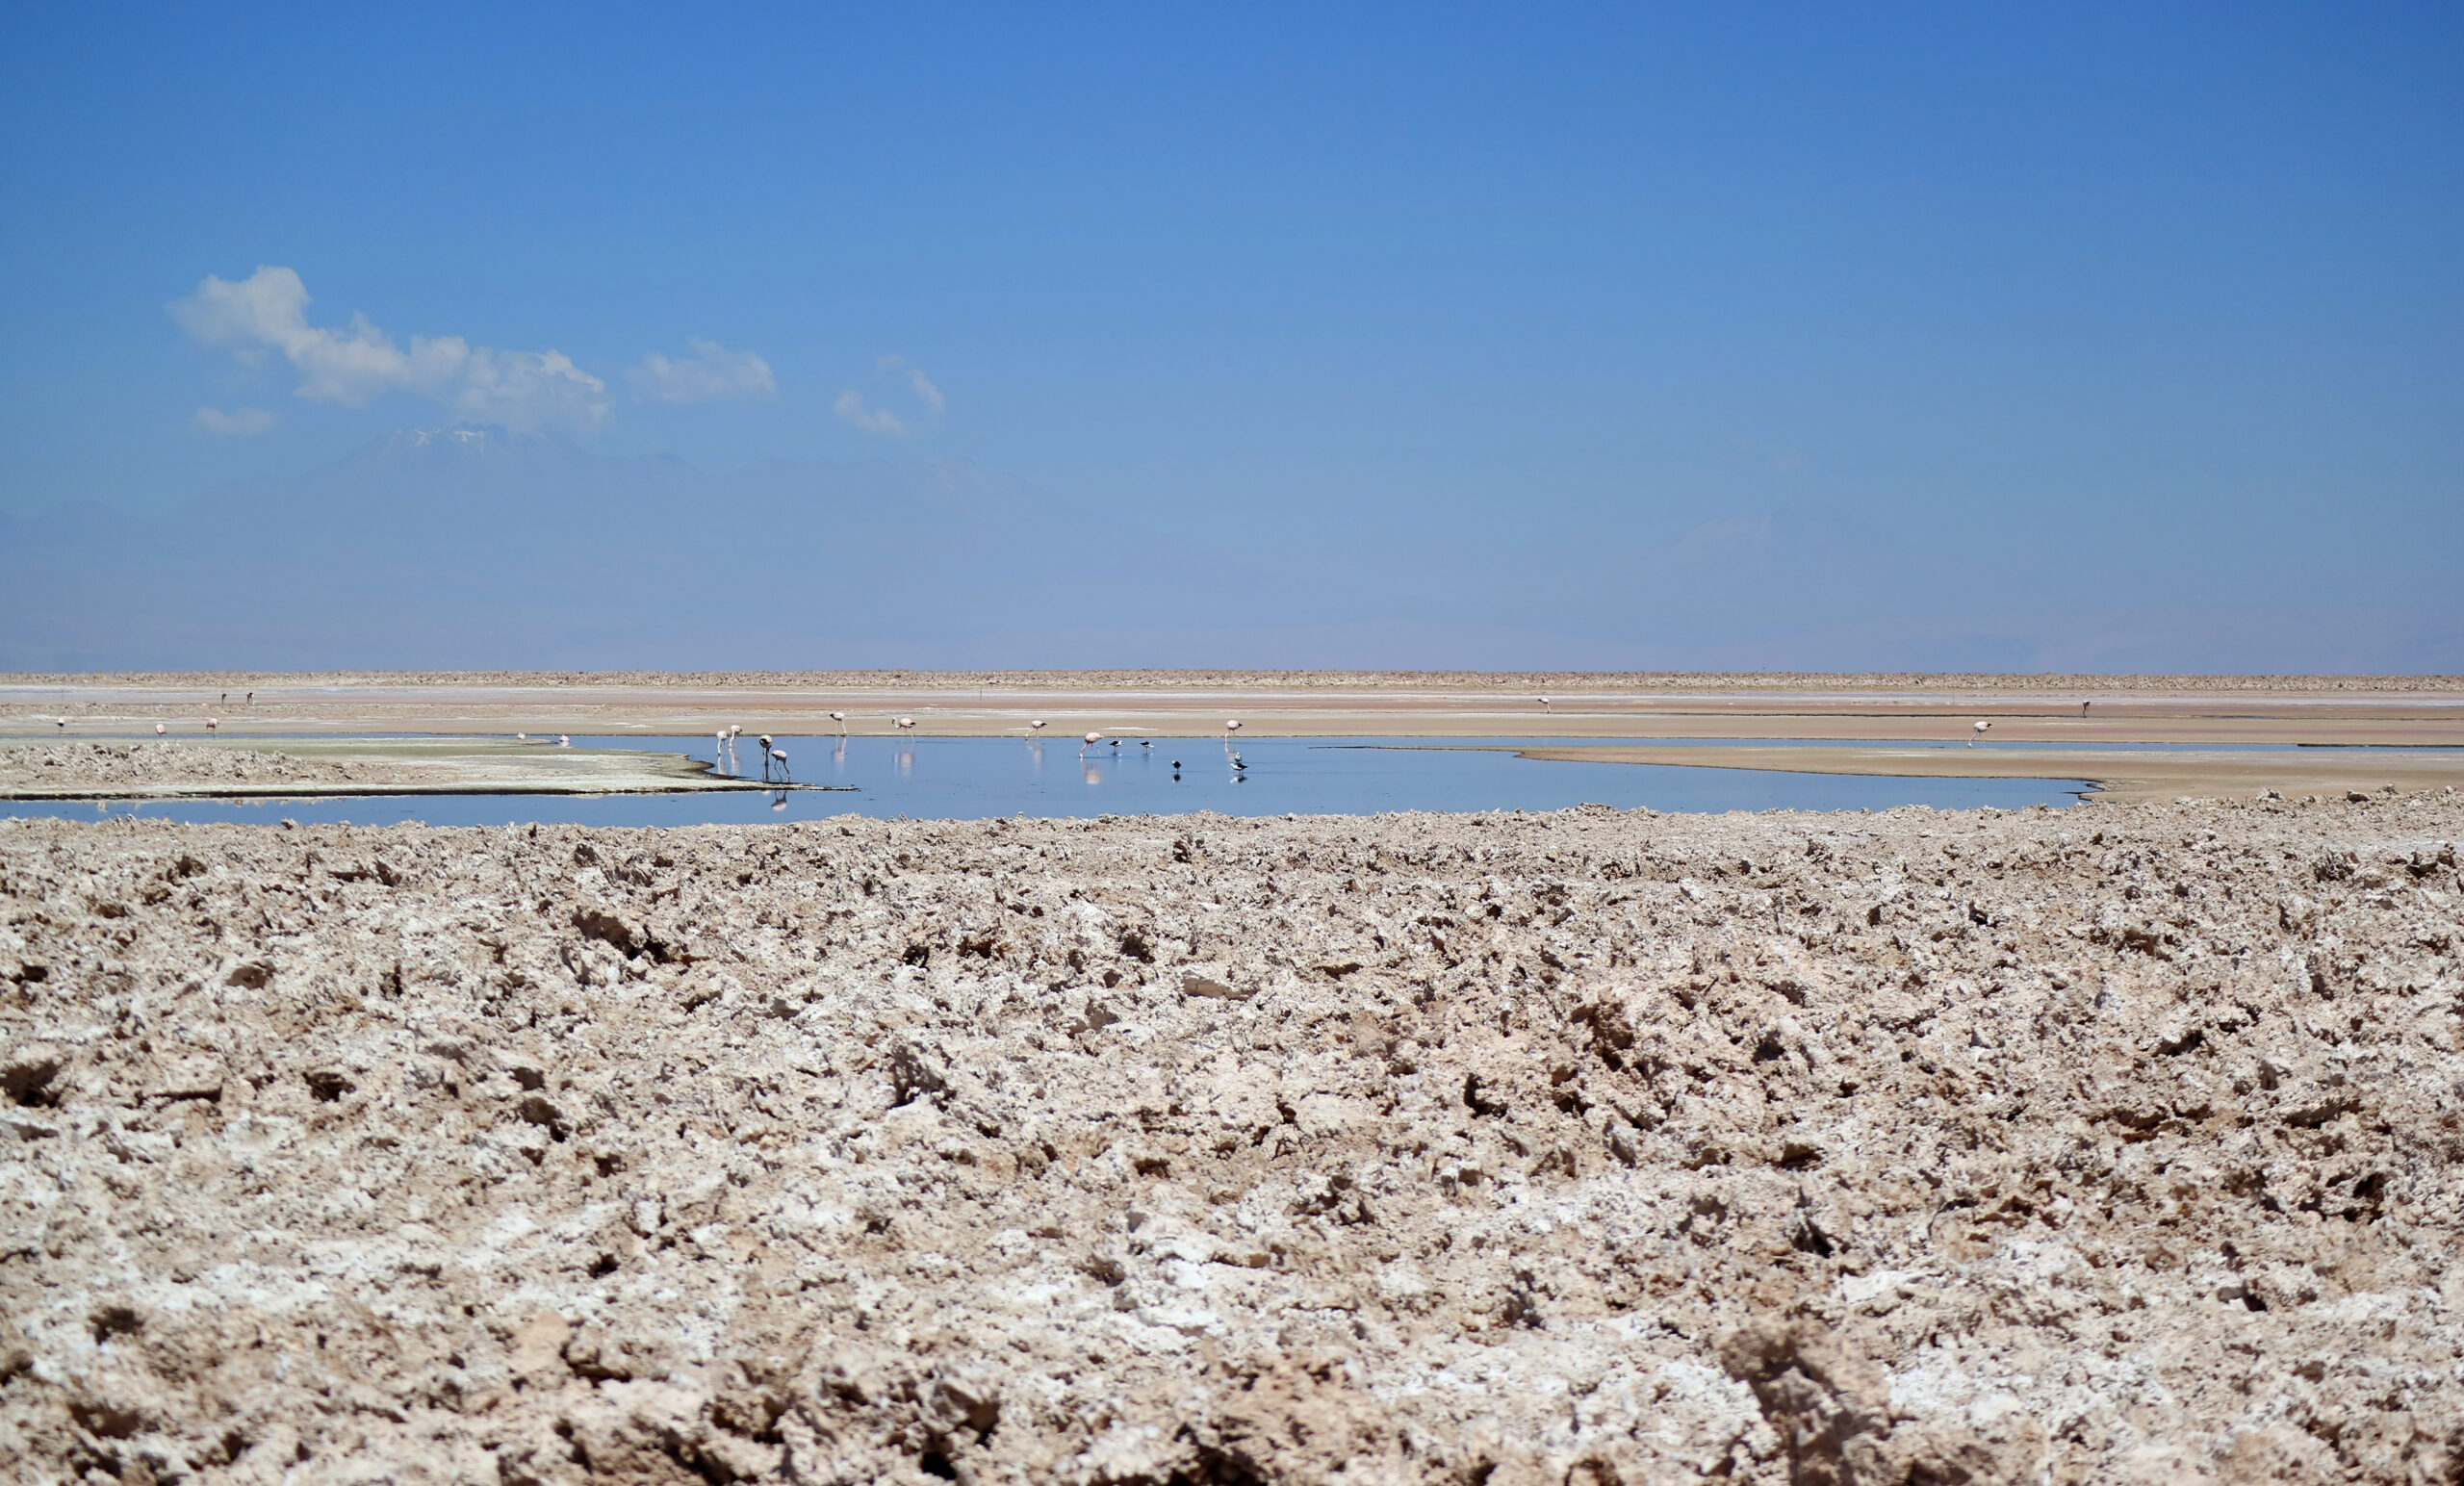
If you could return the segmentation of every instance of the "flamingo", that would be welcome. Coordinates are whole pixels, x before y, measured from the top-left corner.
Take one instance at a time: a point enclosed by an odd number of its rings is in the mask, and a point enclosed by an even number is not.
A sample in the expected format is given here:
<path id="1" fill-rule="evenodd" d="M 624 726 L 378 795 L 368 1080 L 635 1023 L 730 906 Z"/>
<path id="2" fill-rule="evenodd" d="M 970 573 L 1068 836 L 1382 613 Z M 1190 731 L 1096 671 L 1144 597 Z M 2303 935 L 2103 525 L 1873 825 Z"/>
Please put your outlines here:
<path id="1" fill-rule="evenodd" d="M 769 757 L 776 762 L 783 777 L 790 781 L 792 777 L 788 767 L 786 752 L 775 749 L 770 752 Z M 765 766 L 765 780 L 767 777 L 767 770 Z"/>
<path id="2" fill-rule="evenodd" d="M 773 741 L 770 735 L 757 735 L 757 742 L 762 753 L 765 781 L 770 779 L 771 761 L 771 755 L 773 751 Z"/>
<path id="3" fill-rule="evenodd" d="M 569 735 L 560 734 L 557 746 L 567 748 L 571 747 L 571 741 Z"/>
<path id="4" fill-rule="evenodd" d="M 206 727 L 210 733 L 218 730 L 218 719 L 210 717 L 206 721 Z"/>
<path id="5" fill-rule="evenodd" d="M 842 711 L 831 711 L 828 716 L 839 725 L 841 737 L 847 736 L 846 720 L 846 714 Z"/>
<path id="6" fill-rule="evenodd" d="M 902 731 L 913 730 L 916 726 L 915 721 L 911 716 L 900 716 L 894 720 L 894 726 Z"/>
<path id="7" fill-rule="evenodd" d="M 1972 736 L 1968 741 L 1968 746 L 1972 748 L 1976 740 L 1982 737 L 1994 725 L 1989 721 L 1979 721 L 1974 724 Z"/>
<path id="8" fill-rule="evenodd" d="M 1551 700 L 1548 696 L 1540 696 L 1535 699 L 1544 707 L 1544 713 L 1548 713 L 1553 711 Z"/>
<path id="9" fill-rule="evenodd" d="M 2091 703 L 2087 701 L 2083 701 L 2082 705 L 2081 716 L 2084 718 L 2088 716 Z"/>
<path id="10" fill-rule="evenodd" d="M 1031 742 L 1047 725 L 1046 720 L 1040 719 L 1034 719 L 1028 725 L 1028 737 Z"/>
<path id="11" fill-rule="evenodd" d="M 65 716 L 62 716 L 57 719 L 57 725 L 60 729 L 64 729 L 67 726 L 68 720 Z"/>
<path id="12" fill-rule="evenodd" d="M 1084 736 L 1080 756 L 1083 759 L 1087 749 L 1104 740 L 1104 735 L 1099 731 L 1090 731 Z"/>
<path id="13" fill-rule="evenodd" d="M 158 736 L 164 735 L 167 731 L 167 728 L 165 724 L 158 722 L 155 726 L 155 730 Z"/>

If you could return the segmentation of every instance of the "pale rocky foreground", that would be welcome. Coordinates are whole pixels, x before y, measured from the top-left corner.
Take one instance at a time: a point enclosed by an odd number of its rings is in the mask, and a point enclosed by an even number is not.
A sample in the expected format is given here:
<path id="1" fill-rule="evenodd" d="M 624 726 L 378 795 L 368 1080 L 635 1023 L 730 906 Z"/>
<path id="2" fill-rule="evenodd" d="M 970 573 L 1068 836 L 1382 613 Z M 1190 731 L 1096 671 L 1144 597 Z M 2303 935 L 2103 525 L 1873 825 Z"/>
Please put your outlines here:
<path id="1" fill-rule="evenodd" d="M 2443 792 L 2327 804 L 1692 817 L 1627 813 L 817 825 L 678 831 L 303 829 L 0 822 L 0 1472 L 24 1481 L 769 1481 L 1369 1482 L 2453 1480 L 2464 1468 L 2463 803 Z"/>

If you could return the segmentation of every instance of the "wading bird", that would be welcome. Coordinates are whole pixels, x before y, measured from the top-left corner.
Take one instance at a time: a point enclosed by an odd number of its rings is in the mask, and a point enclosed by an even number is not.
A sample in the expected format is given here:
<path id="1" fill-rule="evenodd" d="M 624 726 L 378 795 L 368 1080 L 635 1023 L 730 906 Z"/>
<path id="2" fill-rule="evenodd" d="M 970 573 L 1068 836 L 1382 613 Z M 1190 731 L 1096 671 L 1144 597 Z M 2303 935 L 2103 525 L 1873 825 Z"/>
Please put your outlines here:
<path id="1" fill-rule="evenodd" d="M 762 756 L 765 781 L 771 778 L 771 755 L 773 751 L 773 741 L 770 735 L 758 735 L 757 740 Z"/>
<path id="2" fill-rule="evenodd" d="M 158 722 L 155 726 L 155 730 L 158 736 L 164 735 L 167 731 L 166 725 Z"/>
<path id="3" fill-rule="evenodd" d="M 1968 741 L 1968 746 L 1973 747 L 1974 742 L 1985 734 L 1994 725 L 1989 721 L 1979 721 L 1974 724 L 1972 736 Z"/>
<path id="4" fill-rule="evenodd" d="M 1099 731 L 1089 731 L 1083 739 L 1080 756 L 1083 758 L 1087 749 L 1104 740 L 1104 735 Z"/>
<path id="5" fill-rule="evenodd" d="M 842 711 L 832 711 L 829 715 L 831 719 L 839 725 L 841 737 L 845 737 L 847 733 L 846 723 L 846 714 Z"/>
<path id="6" fill-rule="evenodd" d="M 1028 725 L 1028 737 L 1032 740 L 1034 736 L 1048 726 L 1046 720 L 1040 719 L 1034 719 Z"/>
<path id="7" fill-rule="evenodd" d="M 571 744 L 569 735 L 560 734 L 557 746 L 562 747 L 569 748 Z"/>
<path id="8" fill-rule="evenodd" d="M 206 722 L 206 728 L 211 732 L 218 730 L 218 719 L 210 717 Z"/>
<path id="9" fill-rule="evenodd" d="M 901 716 L 894 720 L 895 727 L 902 731 L 911 730 L 916 726 L 915 721 L 911 716 Z"/>
<path id="10" fill-rule="evenodd" d="M 1551 699 L 1545 696 L 1541 696 L 1534 699 L 1544 707 L 1544 713 L 1553 712 Z"/>
<path id="11" fill-rule="evenodd" d="M 788 767 L 787 754 L 783 750 L 774 749 L 770 753 L 770 759 L 775 760 L 782 778 L 790 781 L 792 777 Z M 767 768 L 765 764 L 765 779 L 767 776 Z"/>
<path id="12" fill-rule="evenodd" d="M 68 720 L 66 717 L 63 716 L 57 719 L 57 726 L 63 730 L 67 726 Z"/>
<path id="13" fill-rule="evenodd" d="M 2091 703 L 2083 700 L 2081 711 L 2081 716 L 2084 718 L 2088 716 Z"/>

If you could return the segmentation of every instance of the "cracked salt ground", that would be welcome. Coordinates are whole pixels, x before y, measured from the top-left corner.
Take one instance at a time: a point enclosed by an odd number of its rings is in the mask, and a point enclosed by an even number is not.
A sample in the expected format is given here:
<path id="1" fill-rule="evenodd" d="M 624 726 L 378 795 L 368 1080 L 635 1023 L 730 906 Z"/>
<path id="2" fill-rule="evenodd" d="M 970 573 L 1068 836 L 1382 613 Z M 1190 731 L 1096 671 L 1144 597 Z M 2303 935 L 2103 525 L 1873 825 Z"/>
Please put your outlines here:
<path id="1" fill-rule="evenodd" d="M 1699 818 L 1595 809 L 1543 815 L 818 824 L 666 831 L 0 824 L 0 1464 L 21 1480 L 1397 1482 L 2445 1480 L 2464 1459 L 2460 998 L 2464 961 L 2454 795 L 2303 804 Z"/>

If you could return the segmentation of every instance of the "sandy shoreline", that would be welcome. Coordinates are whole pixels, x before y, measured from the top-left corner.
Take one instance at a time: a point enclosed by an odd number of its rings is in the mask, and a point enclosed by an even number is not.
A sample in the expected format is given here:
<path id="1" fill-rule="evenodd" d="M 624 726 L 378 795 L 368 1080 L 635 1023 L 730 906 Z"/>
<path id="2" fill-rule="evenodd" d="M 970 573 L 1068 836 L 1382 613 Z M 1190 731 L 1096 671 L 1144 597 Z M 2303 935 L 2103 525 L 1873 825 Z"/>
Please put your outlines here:
<path id="1" fill-rule="evenodd" d="M 1941 779 L 2073 778 L 2093 782 L 2102 801 L 2168 800 L 2182 796 L 2241 797 L 2270 791 L 2288 796 L 2425 790 L 2464 786 L 2464 751 L 2339 750 L 2248 753 L 2024 749 L 1998 744 L 1981 748 L 1749 747 L 1624 745 L 1520 748 L 1518 756 L 1561 761 L 1773 770 L 1817 774 Z"/>
<path id="2" fill-rule="evenodd" d="M 1688 1480 L 2415 1481 L 2451 1478 L 2464 1456 L 2464 1162 L 2454 1127 L 2464 972 L 2464 805 L 2437 793 L 2324 804 L 1690 817 L 1588 808 L 1534 815 L 448 830 L 0 821 L 0 1165 L 13 1192 L 0 1305 L 0 1474 L 60 1480 L 586 1482 L 1586 1483 Z"/>
<path id="3" fill-rule="evenodd" d="M 127 733 L 163 723 L 176 733 L 197 734 L 209 716 L 235 734 L 403 731 L 449 734 L 632 731 L 698 737 L 734 723 L 750 730 L 811 737 L 840 730 L 884 735 L 905 715 L 926 735 L 1022 734 L 1037 717 L 1057 736 L 1101 727 L 1172 736 L 1214 736 L 1235 716 L 1253 736 L 1527 736 L 1963 739 L 1972 720 L 1992 719 L 2004 738 L 2093 742 L 2464 744 L 2464 681 L 2443 679 L 2225 679 L 2206 687 L 2109 677 L 2056 686 L 2043 679 L 1728 678 L 1725 688 L 1628 686 L 1574 692 L 1534 690 L 1551 678 L 1490 678 L 1463 685 L 1418 678 L 1382 683 L 1327 676 L 1261 676 L 1248 685 L 1210 685 L 1205 675 L 1157 674 L 1106 685 L 1102 677 L 1002 676 L 957 683 L 932 677 L 893 685 L 872 677 L 813 678 L 811 685 L 717 683 L 702 678 L 438 678 L 425 679 L 267 678 L 0 680 L 0 732 Z"/>
<path id="4" fill-rule="evenodd" d="M 212 739 L 101 741 L 39 738 L 0 745 L 0 801 L 154 801 L 189 799 L 298 799 L 480 794 L 585 796 L 760 791 L 783 787 L 811 790 L 829 786 L 783 784 L 712 773 L 708 765 L 680 755 L 633 750 L 579 748 L 482 738 L 320 738 L 271 740 Z"/>

